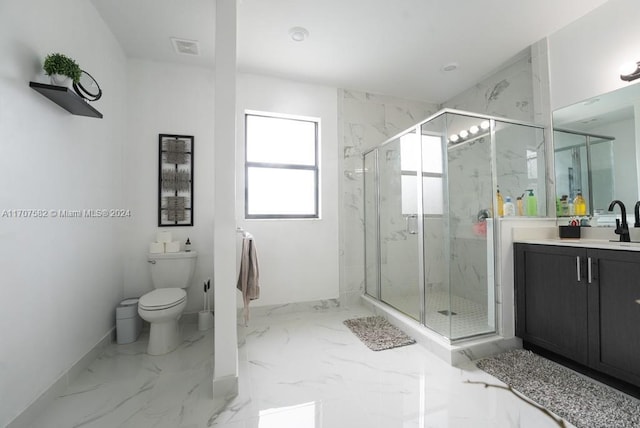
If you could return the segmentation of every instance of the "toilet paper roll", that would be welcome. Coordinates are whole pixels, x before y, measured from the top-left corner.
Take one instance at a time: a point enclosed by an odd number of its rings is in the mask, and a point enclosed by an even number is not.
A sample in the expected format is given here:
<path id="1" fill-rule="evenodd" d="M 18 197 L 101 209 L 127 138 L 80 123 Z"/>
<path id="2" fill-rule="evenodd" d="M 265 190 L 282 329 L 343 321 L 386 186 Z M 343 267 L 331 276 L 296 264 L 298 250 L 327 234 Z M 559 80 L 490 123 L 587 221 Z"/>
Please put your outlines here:
<path id="1" fill-rule="evenodd" d="M 165 243 L 154 242 L 149 244 L 149 253 L 154 254 L 164 253 L 165 251 Z"/>
<path id="2" fill-rule="evenodd" d="M 178 241 L 171 241 L 173 242 L 168 242 L 164 244 L 165 246 L 165 252 L 170 253 L 175 253 L 180 251 L 180 242 Z"/>
<path id="3" fill-rule="evenodd" d="M 158 231 L 156 235 L 156 242 L 161 243 L 170 243 L 172 240 L 172 236 L 170 231 Z"/>

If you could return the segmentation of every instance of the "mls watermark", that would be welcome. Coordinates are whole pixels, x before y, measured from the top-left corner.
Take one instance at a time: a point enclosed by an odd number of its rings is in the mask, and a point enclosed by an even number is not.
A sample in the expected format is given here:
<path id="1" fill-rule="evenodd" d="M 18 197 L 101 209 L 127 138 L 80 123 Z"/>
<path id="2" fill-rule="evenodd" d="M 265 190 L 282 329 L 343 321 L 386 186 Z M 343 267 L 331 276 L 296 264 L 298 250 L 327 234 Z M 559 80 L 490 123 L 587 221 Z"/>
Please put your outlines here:
<path id="1" fill-rule="evenodd" d="M 118 209 L 110 208 L 94 209 L 89 208 L 85 209 L 3 209 L 0 213 L 0 218 L 5 219 L 21 219 L 28 218 L 35 219 L 58 218 L 87 218 L 91 219 L 110 218 L 127 218 L 132 216 L 131 209 Z"/>

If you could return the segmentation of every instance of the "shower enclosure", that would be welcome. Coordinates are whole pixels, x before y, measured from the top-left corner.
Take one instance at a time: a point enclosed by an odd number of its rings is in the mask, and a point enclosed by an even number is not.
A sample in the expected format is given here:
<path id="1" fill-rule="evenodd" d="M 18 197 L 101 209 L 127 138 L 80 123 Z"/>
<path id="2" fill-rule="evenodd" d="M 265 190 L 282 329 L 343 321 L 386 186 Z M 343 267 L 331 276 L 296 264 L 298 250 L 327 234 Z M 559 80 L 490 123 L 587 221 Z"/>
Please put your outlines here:
<path id="1" fill-rule="evenodd" d="M 456 110 L 445 109 L 367 152 L 363 155 L 365 232 L 365 294 L 400 311 L 453 342 L 458 340 L 496 332 L 498 324 L 496 318 L 494 273 L 496 269 L 495 249 L 500 229 L 496 221 L 498 188 L 504 197 L 510 196 L 514 203 L 528 189 L 532 189 L 537 198 L 537 215 L 546 215 L 544 132 L 539 126 Z"/>

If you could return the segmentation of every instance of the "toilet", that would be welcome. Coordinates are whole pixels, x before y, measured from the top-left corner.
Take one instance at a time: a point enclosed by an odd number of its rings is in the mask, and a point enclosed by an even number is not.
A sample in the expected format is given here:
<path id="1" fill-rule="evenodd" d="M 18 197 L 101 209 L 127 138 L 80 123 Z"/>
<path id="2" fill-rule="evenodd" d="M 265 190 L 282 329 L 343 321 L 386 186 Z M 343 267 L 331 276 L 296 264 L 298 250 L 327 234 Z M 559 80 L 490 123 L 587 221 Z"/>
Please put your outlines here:
<path id="1" fill-rule="evenodd" d="M 190 286 L 195 266 L 197 255 L 195 251 L 170 253 L 148 254 L 148 258 L 154 290 L 143 295 L 138 301 L 138 312 L 141 318 L 150 323 L 150 332 L 147 353 L 151 355 L 162 355 L 173 351 L 181 342 L 179 331 L 178 322 L 186 306 L 187 298 L 185 289 Z"/>

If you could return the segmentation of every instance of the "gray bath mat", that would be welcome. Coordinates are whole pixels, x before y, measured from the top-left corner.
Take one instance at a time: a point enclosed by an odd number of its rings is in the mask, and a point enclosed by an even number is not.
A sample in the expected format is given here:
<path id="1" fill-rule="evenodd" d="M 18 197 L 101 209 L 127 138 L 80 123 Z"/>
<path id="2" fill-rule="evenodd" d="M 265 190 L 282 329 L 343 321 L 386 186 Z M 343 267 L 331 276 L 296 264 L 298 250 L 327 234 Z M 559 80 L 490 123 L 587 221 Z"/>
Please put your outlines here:
<path id="1" fill-rule="evenodd" d="M 479 368 L 496 377 L 530 399 L 579 428 L 614 427 L 619 428 L 640 427 L 640 401 L 582 376 L 566 368 L 526 350 L 514 350 L 475 362 Z"/>
<path id="2" fill-rule="evenodd" d="M 388 322 L 385 318 L 378 316 L 373 316 L 354 319 L 345 320 L 344 323 L 367 347 L 374 351 L 378 351 L 412 344 L 416 341 L 408 336 L 400 330 Z"/>

